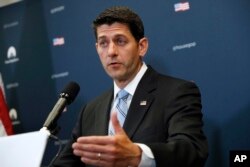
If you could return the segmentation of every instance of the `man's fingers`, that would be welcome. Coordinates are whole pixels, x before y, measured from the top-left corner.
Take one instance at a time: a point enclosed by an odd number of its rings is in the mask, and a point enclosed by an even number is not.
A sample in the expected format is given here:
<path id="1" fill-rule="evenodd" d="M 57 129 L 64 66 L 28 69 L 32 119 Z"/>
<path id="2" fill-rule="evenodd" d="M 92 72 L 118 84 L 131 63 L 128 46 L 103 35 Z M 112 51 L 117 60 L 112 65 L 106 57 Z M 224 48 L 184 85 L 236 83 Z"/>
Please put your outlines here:
<path id="1" fill-rule="evenodd" d="M 102 145 L 107 144 L 111 144 L 112 142 L 112 138 L 111 140 L 110 136 L 87 136 L 85 137 L 80 137 L 77 139 L 77 143 L 88 144 L 98 144 Z"/>

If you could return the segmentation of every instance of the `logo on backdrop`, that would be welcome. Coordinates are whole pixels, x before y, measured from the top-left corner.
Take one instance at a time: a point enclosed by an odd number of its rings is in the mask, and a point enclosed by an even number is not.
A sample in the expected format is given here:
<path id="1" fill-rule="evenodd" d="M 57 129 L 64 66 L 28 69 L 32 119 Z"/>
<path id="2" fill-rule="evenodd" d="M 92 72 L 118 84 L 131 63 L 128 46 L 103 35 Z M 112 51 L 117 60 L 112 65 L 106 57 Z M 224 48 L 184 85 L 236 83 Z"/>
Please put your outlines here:
<path id="1" fill-rule="evenodd" d="M 67 71 L 65 72 L 58 73 L 56 74 L 52 74 L 51 79 L 55 79 L 62 78 L 69 76 L 69 72 Z"/>
<path id="2" fill-rule="evenodd" d="M 20 124 L 20 120 L 19 122 L 18 117 L 17 110 L 15 108 L 11 108 L 9 112 L 9 115 L 12 121 L 13 126 L 14 125 L 16 125 Z"/>
<path id="3" fill-rule="evenodd" d="M 53 41 L 53 46 L 60 46 L 65 44 L 65 40 L 64 37 L 56 37 L 58 38 L 54 38 Z"/>
<path id="4" fill-rule="evenodd" d="M 19 22 L 18 21 L 14 21 L 14 22 L 4 24 L 3 27 L 3 29 L 6 29 L 14 27 L 19 25 Z"/>
<path id="5" fill-rule="evenodd" d="M 6 88 L 9 89 L 17 88 L 19 85 L 19 83 L 17 82 L 13 82 L 15 83 L 10 83 L 6 85 Z"/>
<path id="6" fill-rule="evenodd" d="M 175 12 L 181 12 L 189 10 L 190 8 L 189 2 L 180 3 L 182 2 L 174 4 L 174 8 Z"/>
<path id="7" fill-rule="evenodd" d="M 189 49 L 193 47 L 196 47 L 197 43 L 196 45 L 196 42 L 192 42 L 190 43 L 183 44 L 181 45 L 177 45 L 173 46 L 172 50 L 175 52 L 176 51 L 184 49 Z"/>
<path id="8" fill-rule="evenodd" d="M 14 46 L 10 46 L 8 49 L 7 54 L 7 60 L 5 60 L 5 64 L 9 64 L 18 62 L 19 60 L 19 58 L 17 56 L 17 52 L 15 47 Z"/>
<path id="9" fill-rule="evenodd" d="M 65 8 L 65 6 L 59 6 L 57 7 L 56 7 L 50 10 L 50 13 L 53 14 L 60 12 L 62 12 Z"/>

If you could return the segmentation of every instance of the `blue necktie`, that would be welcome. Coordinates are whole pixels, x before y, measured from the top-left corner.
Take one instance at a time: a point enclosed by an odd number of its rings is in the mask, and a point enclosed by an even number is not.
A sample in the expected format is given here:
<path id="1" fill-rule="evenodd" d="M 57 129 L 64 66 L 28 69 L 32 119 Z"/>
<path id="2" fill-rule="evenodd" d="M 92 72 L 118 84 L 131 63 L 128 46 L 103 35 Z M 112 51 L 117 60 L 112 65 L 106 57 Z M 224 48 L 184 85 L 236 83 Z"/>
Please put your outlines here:
<path id="1" fill-rule="evenodd" d="M 129 93 L 122 89 L 118 92 L 116 100 L 117 100 L 117 104 L 115 108 L 117 113 L 117 117 L 121 126 L 123 126 L 125 119 L 127 115 L 128 108 L 127 103 L 127 99 L 129 95 Z M 110 125 L 109 134 L 109 135 L 113 135 L 115 134 L 113 129 L 112 125 Z"/>

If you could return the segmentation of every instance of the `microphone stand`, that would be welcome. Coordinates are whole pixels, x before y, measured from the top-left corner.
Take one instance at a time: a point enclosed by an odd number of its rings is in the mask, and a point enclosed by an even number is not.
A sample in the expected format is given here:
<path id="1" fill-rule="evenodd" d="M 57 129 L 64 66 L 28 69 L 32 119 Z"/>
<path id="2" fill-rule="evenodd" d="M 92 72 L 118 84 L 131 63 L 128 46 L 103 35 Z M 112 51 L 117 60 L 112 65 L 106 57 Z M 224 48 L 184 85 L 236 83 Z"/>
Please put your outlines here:
<path id="1" fill-rule="evenodd" d="M 49 129 L 46 127 L 41 128 L 40 131 L 40 132 L 45 133 L 47 133 L 49 137 L 50 138 L 56 142 L 60 143 L 59 144 L 59 147 L 57 152 L 56 154 L 47 167 L 51 167 L 52 166 L 54 162 L 57 158 L 62 150 L 62 141 L 54 134 L 57 134 L 59 132 L 60 128 L 61 127 L 54 125 L 56 126 L 52 126 L 54 127 L 53 130 Z"/>

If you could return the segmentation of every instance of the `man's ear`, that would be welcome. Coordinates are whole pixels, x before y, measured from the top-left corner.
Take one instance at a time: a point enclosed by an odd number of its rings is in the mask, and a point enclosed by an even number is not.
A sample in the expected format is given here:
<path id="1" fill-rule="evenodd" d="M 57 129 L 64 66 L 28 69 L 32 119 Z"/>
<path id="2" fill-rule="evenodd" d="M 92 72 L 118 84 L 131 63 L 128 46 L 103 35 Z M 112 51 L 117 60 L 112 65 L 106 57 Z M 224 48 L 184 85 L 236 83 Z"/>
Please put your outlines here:
<path id="1" fill-rule="evenodd" d="M 95 45 L 97 51 L 98 48 L 98 43 L 96 41 Z"/>
<path id="2" fill-rule="evenodd" d="M 148 49 L 148 39 L 145 37 L 144 37 L 141 39 L 140 40 L 138 44 L 139 44 L 139 54 L 141 57 L 145 57 L 144 56 L 146 53 Z"/>

